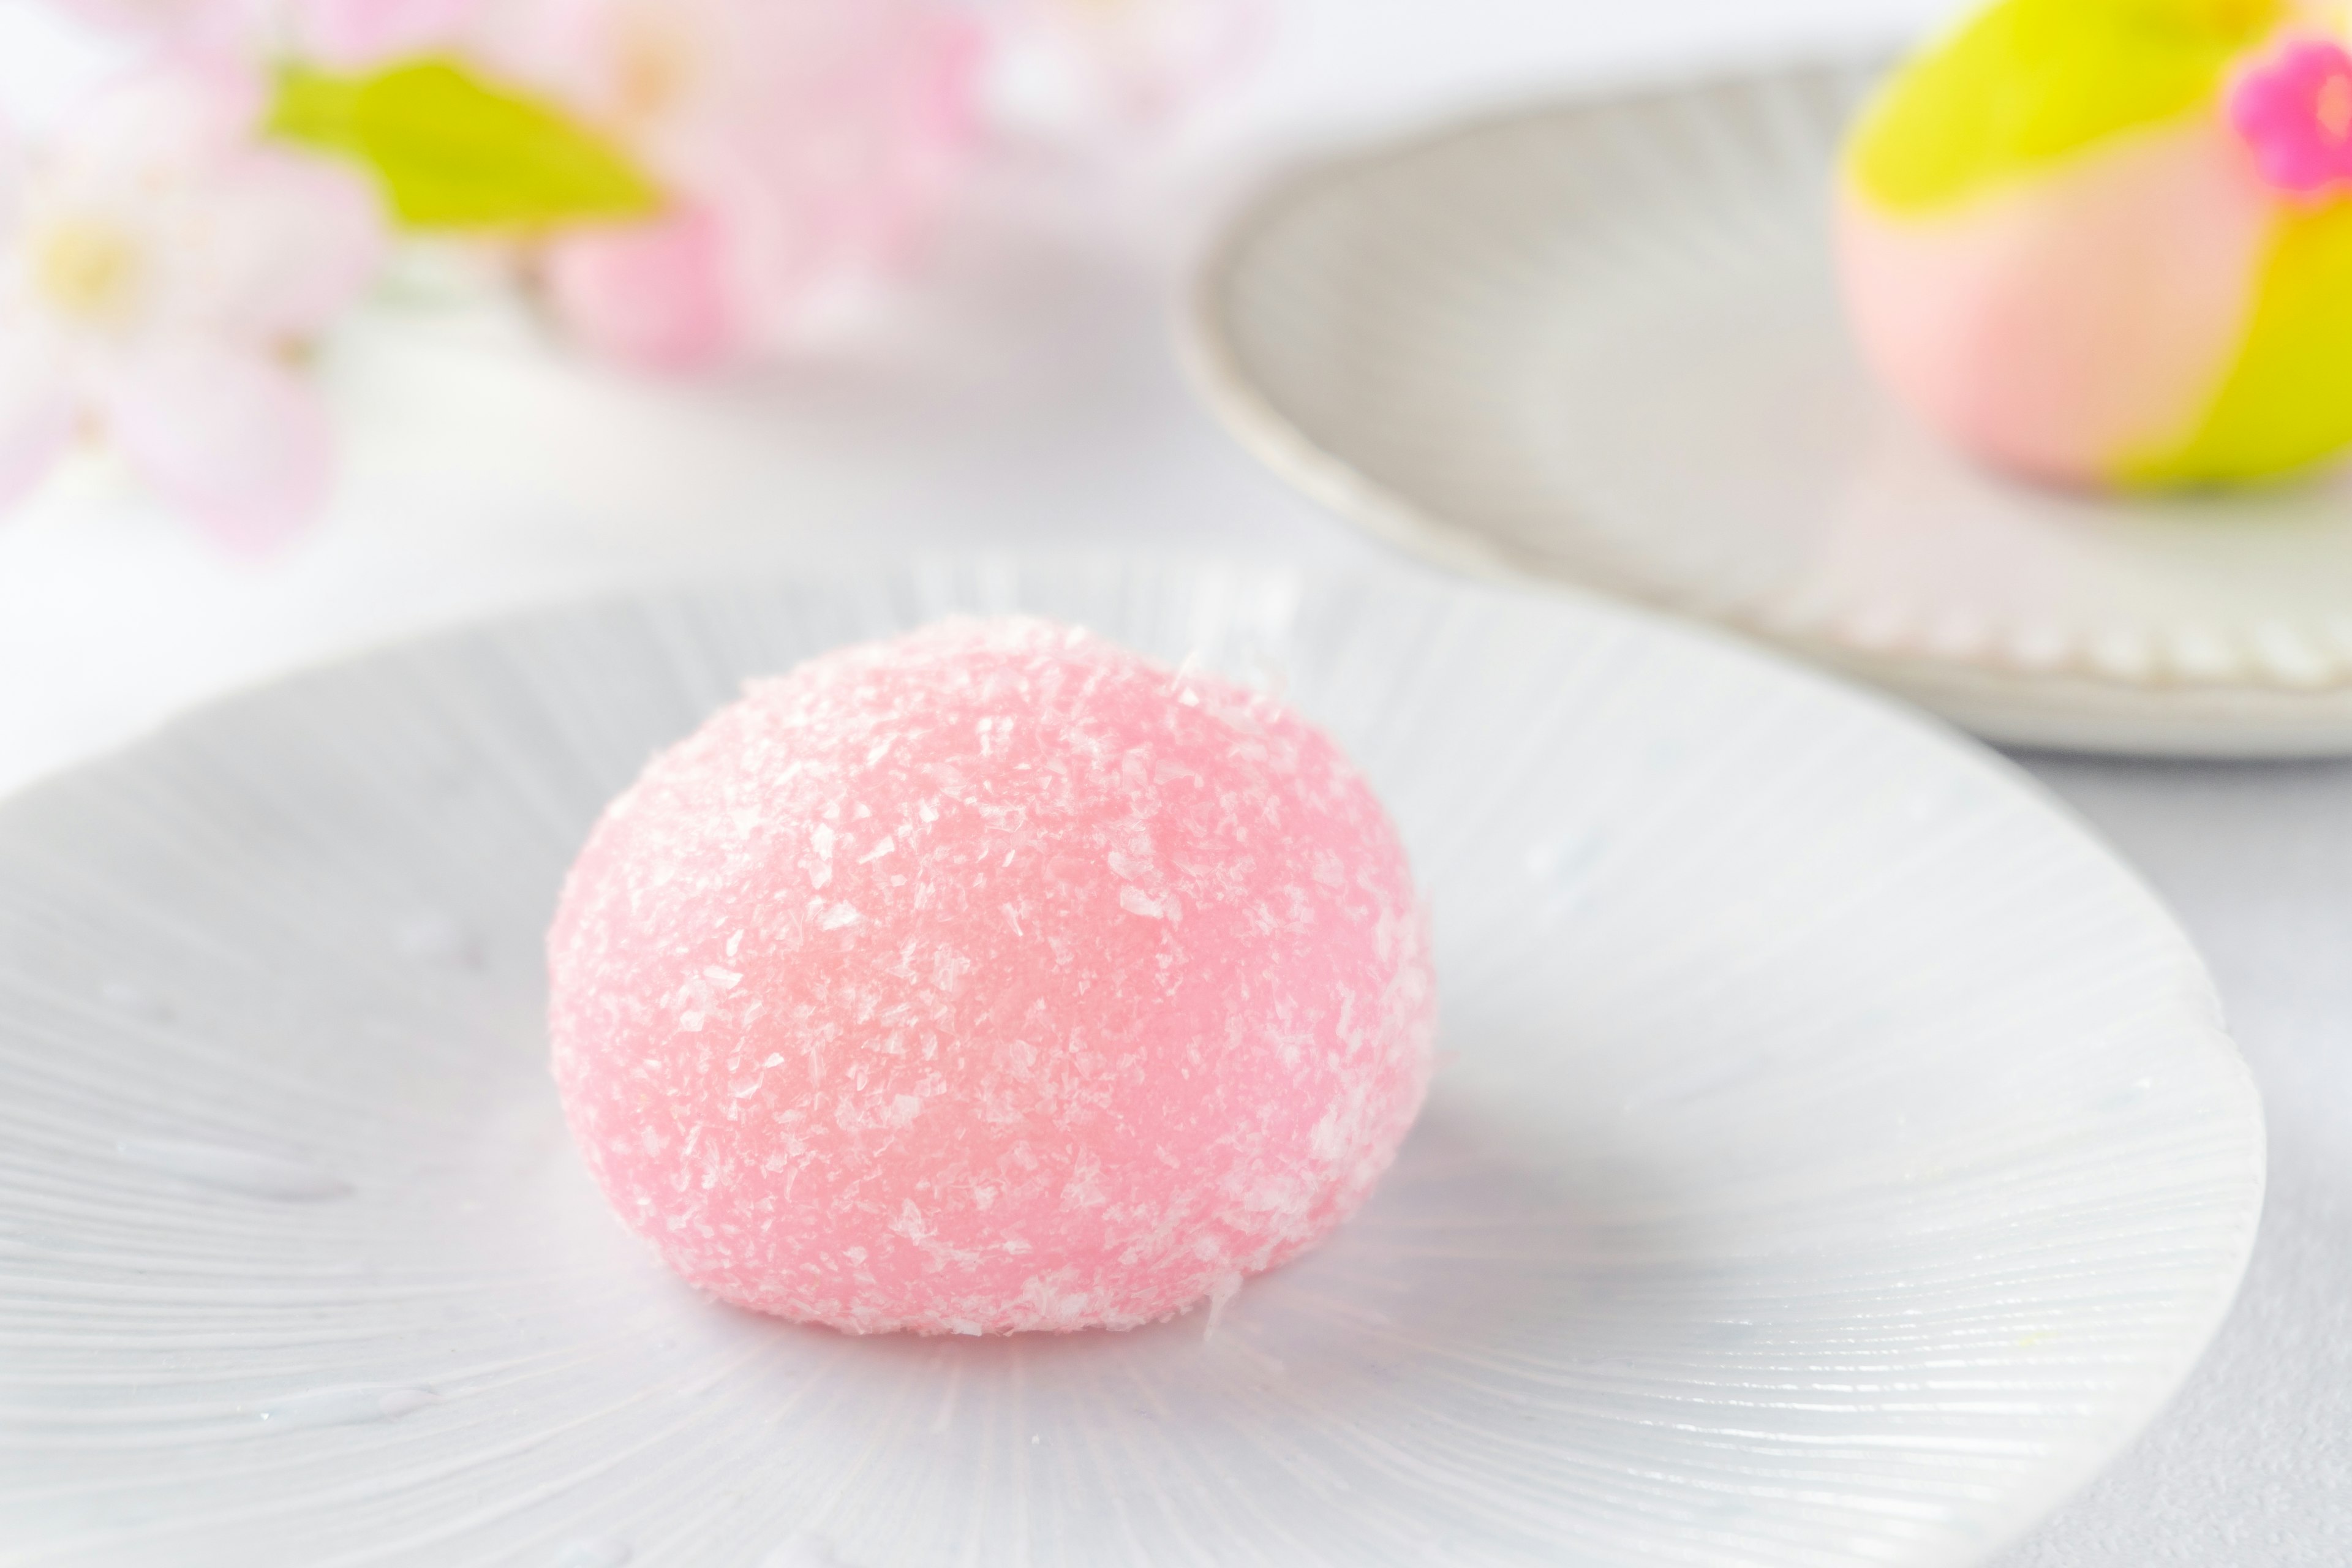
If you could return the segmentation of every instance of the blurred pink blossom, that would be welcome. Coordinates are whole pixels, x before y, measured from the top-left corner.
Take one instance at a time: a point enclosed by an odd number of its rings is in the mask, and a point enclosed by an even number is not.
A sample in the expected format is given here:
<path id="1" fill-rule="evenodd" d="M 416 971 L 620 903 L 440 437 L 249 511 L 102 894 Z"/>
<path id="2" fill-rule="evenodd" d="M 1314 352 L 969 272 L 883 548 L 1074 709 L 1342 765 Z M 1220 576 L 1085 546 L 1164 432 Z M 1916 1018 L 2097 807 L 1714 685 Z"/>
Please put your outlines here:
<path id="1" fill-rule="evenodd" d="M 80 429 L 102 432 L 140 475 L 226 543 L 245 550 L 267 549 L 312 517 L 324 500 L 330 464 L 328 421 L 316 391 L 288 358 L 350 305 L 373 273 L 384 238 L 371 186 L 341 167 L 253 140 L 259 95 L 247 80 L 182 66 L 143 74 L 100 97 L 48 147 L 18 158 L 0 187 L 0 508 L 33 485 Z"/>
<path id="2" fill-rule="evenodd" d="M 1044 93 L 1077 116 L 1143 126 L 1169 121 L 1243 71 L 1254 60 L 1272 28 L 1274 0 L 1003 0 L 999 24 L 1006 48 L 1024 75 L 1042 80 Z"/>
<path id="3" fill-rule="evenodd" d="M 2242 74 L 2229 95 L 2230 118 L 2251 148 L 2266 181 L 2287 193 L 2305 196 L 2352 185 L 2352 54 L 2334 39 L 2302 37 L 2290 40 L 2275 55 Z"/>
<path id="4" fill-rule="evenodd" d="M 553 240 L 547 258 L 551 304 L 586 342 L 635 363 L 675 370 L 708 363 L 775 342 L 824 284 L 894 258 L 933 207 L 974 133 L 971 102 L 980 33 L 958 0 L 524 0 L 489 46 L 507 71 L 548 91 L 630 150 L 676 198 L 674 215 L 639 231 L 576 232 Z"/>
<path id="5" fill-rule="evenodd" d="M 724 357 L 748 334 L 736 314 L 739 292 L 729 274 L 730 258 L 724 225 L 708 209 L 691 208 L 656 223 L 584 232 L 552 247 L 547 259 L 547 287 L 553 308 L 589 348 L 613 358 L 661 373 L 691 371 Z"/>

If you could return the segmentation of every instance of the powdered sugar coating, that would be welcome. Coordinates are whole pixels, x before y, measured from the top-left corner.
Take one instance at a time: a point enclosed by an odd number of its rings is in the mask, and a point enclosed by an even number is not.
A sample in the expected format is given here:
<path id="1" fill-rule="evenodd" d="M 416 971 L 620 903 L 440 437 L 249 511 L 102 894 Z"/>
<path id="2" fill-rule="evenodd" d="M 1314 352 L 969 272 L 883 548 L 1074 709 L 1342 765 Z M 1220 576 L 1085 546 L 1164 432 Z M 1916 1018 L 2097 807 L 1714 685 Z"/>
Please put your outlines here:
<path id="1" fill-rule="evenodd" d="M 978 1332 L 1135 1326 L 1176 1313 L 1313 1246 L 1359 1205 L 1392 1158 L 1426 1092 L 1435 1008 L 1428 931 L 1401 842 L 1368 785 L 1331 741 L 1273 700 L 1036 619 L 961 620 L 827 655 L 761 683 L 654 763 L 599 822 L 569 879 L 550 939 L 554 1074 L 584 1158 L 622 1216 L 688 1280 L 738 1305 L 856 1331 Z"/>

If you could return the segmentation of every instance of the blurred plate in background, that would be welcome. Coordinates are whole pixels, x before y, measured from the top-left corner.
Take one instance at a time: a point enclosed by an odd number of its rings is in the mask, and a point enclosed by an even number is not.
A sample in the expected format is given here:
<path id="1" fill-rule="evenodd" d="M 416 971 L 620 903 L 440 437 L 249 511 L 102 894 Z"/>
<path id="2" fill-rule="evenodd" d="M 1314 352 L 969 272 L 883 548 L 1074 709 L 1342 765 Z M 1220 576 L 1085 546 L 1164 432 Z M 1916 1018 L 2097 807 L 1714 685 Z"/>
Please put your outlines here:
<path id="1" fill-rule="evenodd" d="M 388 650 L 231 700 L 0 806 L 0 1531 L 11 1568 L 534 1564 L 700 1568 L 1484 1568 L 1538 1563 L 1959 1568 L 2022 1530 L 2120 1449 L 2179 1384 L 2220 1321 L 2249 1254 L 2263 1192 L 2263 1116 L 2196 954 L 2137 879 L 2005 763 L 1864 694 L 1581 595 L 1198 565 L 989 562 L 734 586 L 552 612 Z M 619 1230 L 577 1162 L 545 1068 L 541 939 L 566 866 L 606 799 L 753 675 L 959 610 L 1018 609 L 1073 619 L 1153 654 L 1279 685 L 1358 757 L 1397 816 L 1435 911 L 1447 1053 L 1425 1120 L 1370 1205 L 1320 1252 L 1245 1288 L 1211 1336 L 1198 1315 L 1130 1335 L 861 1341 L 740 1313 L 697 1298 Z"/>
<path id="2" fill-rule="evenodd" d="M 1206 269 L 1191 325 L 1191 360 L 1211 402 L 1240 437 L 1295 484 L 1393 542 L 1454 567 L 1579 583 L 1720 622 L 1892 689 L 2000 742 L 2126 752 L 2263 756 L 2352 752 L 2352 488 L 2341 479 L 2232 498 L 2105 502 L 2022 489 L 1976 469 L 1878 392 L 1849 345 L 1829 253 L 1831 170 L 1843 130 L 1880 66 L 1815 66 L 1541 108 L 1352 156 L 1283 184 L 1241 220 Z"/>

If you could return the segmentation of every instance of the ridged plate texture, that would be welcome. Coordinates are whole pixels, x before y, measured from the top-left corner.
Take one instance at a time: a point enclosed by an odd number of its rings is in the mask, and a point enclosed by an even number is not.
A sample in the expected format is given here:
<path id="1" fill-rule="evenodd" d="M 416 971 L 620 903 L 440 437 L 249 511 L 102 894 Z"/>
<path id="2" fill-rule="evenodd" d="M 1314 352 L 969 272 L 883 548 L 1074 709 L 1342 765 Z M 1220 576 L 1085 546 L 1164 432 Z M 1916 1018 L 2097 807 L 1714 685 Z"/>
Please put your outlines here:
<path id="1" fill-rule="evenodd" d="M 1844 128 L 1881 68 L 1872 62 L 1803 67 L 1535 110 L 1353 156 L 1286 182 L 1240 221 L 1203 274 L 1189 339 L 1197 378 L 1229 425 L 1280 472 L 1375 531 L 1453 566 L 1578 582 L 1717 621 L 1897 689 L 1997 740 L 2091 750 L 2190 754 L 2352 753 L 2352 488 L 2342 478 L 2238 496 L 2109 501 L 2028 489 L 1979 470 L 1880 393 L 1851 347 L 1829 255 L 1831 171 Z"/>
<path id="2" fill-rule="evenodd" d="M 2261 1111 L 2196 955 L 2138 882 L 2008 766 L 1874 699 L 1631 612 L 1549 593 L 1208 565 L 983 561 L 861 571 L 565 609 L 387 651 L 232 700 L 0 806 L 0 1562 L 34 1565 L 809 1568 L 1498 1568 L 1502 1565 L 1963 1565 L 2025 1527 L 2128 1440 L 2182 1377 L 2222 1314 L 2248 1253 L 2263 1186 Z M 541 940 L 564 868 L 605 799 L 752 675 L 956 611 L 1022 609 L 1077 620 L 1155 655 L 1277 685 L 1358 756 L 1398 816 L 1435 913 L 1447 1061 L 1400 1166 L 1331 1245 L 1203 1314 L 1125 1335 L 863 1342 L 714 1306 L 668 1277 L 608 1215 L 567 1141 L 545 1065 Z"/>

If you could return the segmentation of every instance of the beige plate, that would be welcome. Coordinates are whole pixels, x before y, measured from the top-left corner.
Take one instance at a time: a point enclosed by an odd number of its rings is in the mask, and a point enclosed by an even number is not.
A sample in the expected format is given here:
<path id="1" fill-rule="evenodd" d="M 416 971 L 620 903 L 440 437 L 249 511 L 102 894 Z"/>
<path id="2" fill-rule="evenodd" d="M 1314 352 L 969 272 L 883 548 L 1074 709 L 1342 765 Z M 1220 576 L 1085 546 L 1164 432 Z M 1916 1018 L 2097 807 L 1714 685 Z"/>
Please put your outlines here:
<path id="1" fill-rule="evenodd" d="M 1829 173 L 1843 129 L 1878 67 L 1844 62 L 1540 108 L 1344 159 L 1283 184 L 1244 217 L 1208 266 L 1191 322 L 1190 358 L 1212 405 L 1249 446 L 1297 485 L 1391 542 L 1454 567 L 1577 582 L 1720 622 L 1897 690 L 1995 740 L 2088 750 L 2207 756 L 2352 753 L 2352 491 L 2340 482 L 2237 498 L 2110 504 L 2024 490 L 1976 471 L 1881 395 L 1856 363 L 1841 318 L 1827 242 Z"/>

